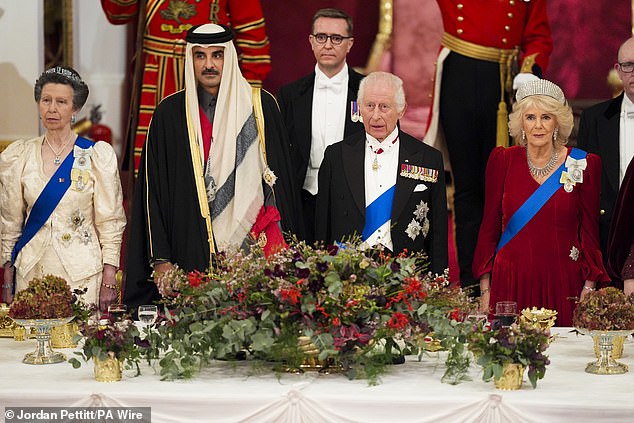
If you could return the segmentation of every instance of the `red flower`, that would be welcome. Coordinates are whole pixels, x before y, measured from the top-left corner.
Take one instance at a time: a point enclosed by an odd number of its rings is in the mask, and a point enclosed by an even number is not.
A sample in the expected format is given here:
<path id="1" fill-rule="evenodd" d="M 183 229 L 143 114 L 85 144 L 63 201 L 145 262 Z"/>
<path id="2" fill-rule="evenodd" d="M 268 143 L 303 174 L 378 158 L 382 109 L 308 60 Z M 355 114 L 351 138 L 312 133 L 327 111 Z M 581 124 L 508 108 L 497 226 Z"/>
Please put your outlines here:
<path id="1" fill-rule="evenodd" d="M 291 288 L 287 289 L 281 289 L 279 290 L 280 296 L 283 300 L 289 301 L 291 304 L 295 305 L 299 303 L 299 299 L 301 296 L 301 292 L 299 289 L 295 288 Z"/>
<path id="2" fill-rule="evenodd" d="M 193 272 L 189 272 L 187 276 L 189 284 L 192 287 L 197 287 L 201 285 L 203 281 L 203 275 L 198 271 L 191 271 Z"/>
<path id="3" fill-rule="evenodd" d="M 338 317 L 334 317 L 332 320 L 332 324 L 335 326 L 340 326 L 341 324 L 340 319 Z"/>
<path id="4" fill-rule="evenodd" d="M 356 306 L 359 304 L 359 301 L 354 299 L 351 299 L 347 300 L 345 308 L 347 310 Z"/>
<path id="5" fill-rule="evenodd" d="M 458 309 L 453 309 L 450 313 L 450 318 L 453 320 L 459 321 L 461 316 L 461 311 Z"/>
<path id="6" fill-rule="evenodd" d="M 409 323 L 409 319 L 408 319 L 407 315 L 404 314 L 399 312 L 395 312 L 392 316 L 390 320 L 388 321 L 387 325 L 389 328 L 398 329 L 402 329 L 406 327 Z"/>
<path id="7" fill-rule="evenodd" d="M 385 309 L 389 309 L 392 305 L 392 304 L 401 303 L 401 302 L 407 305 L 408 310 L 413 310 L 413 307 L 411 303 L 406 297 L 405 292 L 400 291 L 397 295 L 390 299 L 385 307 Z"/>
<path id="8" fill-rule="evenodd" d="M 324 317 L 327 318 L 329 317 L 329 314 L 328 314 L 323 306 L 318 304 L 315 304 L 315 308 L 316 310 L 321 312 Z"/>
<path id="9" fill-rule="evenodd" d="M 421 291 L 422 289 L 422 285 L 419 279 L 417 278 L 406 278 L 405 281 L 406 283 L 404 287 L 405 291 L 406 292 L 410 294 L 415 294 Z"/>

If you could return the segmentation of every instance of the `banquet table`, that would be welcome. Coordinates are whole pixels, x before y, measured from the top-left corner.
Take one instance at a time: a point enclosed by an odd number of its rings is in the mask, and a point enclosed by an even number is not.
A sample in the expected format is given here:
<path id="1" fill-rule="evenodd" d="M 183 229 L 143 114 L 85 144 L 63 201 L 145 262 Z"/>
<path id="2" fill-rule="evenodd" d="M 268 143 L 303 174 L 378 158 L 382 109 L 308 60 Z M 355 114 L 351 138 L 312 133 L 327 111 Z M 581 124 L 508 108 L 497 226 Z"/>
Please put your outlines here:
<path id="1" fill-rule="evenodd" d="M 151 407 L 151 422 L 356 422 L 397 422 L 401 423 L 454 422 L 634 422 L 634 372 L 618 375 L 595 375 L 584 372 L 586 364 L 595 360 L 591 338 L 570 332 L 571 328 L 554 328 L 555 338 L 547 352 L 551 361 L 545 376 L 533 390 L 526 377 L 519 391 L 497 391 L 492 382 L 483 383 L 480 369 L 474 365 L 471 369 L 472 380 L 455 386 L 439 382 L 443 373 L 445 353 L 431 353 L 420 362 L 414 357 L 407 357 L 406 364 L 391 366 L 376 386 L 370 386 L 366 380 L 350 380 L 339 374 L 325 375 L 314 373 L 276 375 L 252 366 L 249 361 L 235 363 L 215 362 L 191 380 L 161 381 L 156 369 L 143 364 L 141 376 L 124 375 L 121 382 L 101 383 L 94 380 L 92 363 L 85 363 L 77 370 L 67 363 L 44 365 L 28 365 L 21 362 L 23 355 L 35 349 L 35 340 L 20 342 L 7 338 L 0 339 L 0 408 L 10 406 L 29 407 Z M 634 365 L 634 342 L 627 338 L 621 363 Z M 74 350 L 62 350 L 70 357 Z"/>

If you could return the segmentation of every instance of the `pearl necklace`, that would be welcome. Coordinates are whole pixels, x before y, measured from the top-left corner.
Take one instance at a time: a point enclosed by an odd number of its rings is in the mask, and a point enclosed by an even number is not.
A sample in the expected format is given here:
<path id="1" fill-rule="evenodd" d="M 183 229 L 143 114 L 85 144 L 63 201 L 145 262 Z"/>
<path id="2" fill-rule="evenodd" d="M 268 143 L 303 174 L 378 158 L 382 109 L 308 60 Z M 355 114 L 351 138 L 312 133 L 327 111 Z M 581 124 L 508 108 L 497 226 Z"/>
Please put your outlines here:
<path id="1" fill-rule="evenodd" d="M 526 156 L 529 169 L 530 173 L 536 178 L 546 177 L 554 168 L 558 160 L 558 153 L 554 147 L 549 161 L 545 166 L 540 168 L 535 166 L 531 161 L 528 153 L 528 149 L 526 149 Z"/>
<path id="2" fill-rule="evenodd" d="M 55 166 L 59 166 L 61 163 L 61 155 L 73 137 L 73 134 L 71 130 L 71 133 L 67 141 L 64 143 L 59 152 L 55 151 L 52 146 L 47 137 L 45 136 L 44 140 L 55 156 L 54 161 L 53 161 Z"/>

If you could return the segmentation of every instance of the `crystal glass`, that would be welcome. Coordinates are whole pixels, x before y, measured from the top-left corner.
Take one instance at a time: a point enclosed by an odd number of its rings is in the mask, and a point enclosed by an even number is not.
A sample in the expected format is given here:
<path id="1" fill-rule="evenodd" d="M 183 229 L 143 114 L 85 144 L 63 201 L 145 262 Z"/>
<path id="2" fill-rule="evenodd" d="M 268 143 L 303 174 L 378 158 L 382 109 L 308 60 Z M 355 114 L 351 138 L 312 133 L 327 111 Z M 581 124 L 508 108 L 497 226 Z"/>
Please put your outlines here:
<path id="1" fill-rule="evenodd" d="M 496 303 L 495 310 L 495 316 L 500 322 L 503 327 L 507 327 L 514 323 L 518 314 L 517 309 L 517 303 L 513 301 L 501 301 Z"/>
<path id="2" fill-rule="evenodd" d="M 108 307 L 108 313 L 115 321 L 117 320 L 121 320 L 123 317 L 127 312 L 127 306 L 124 304 L 110 304 Z"/>
<path id="3" fill-rule="evenodd" d="M 149 326 L 157 319 L 158 309 L 156 305 L 140 305 L 138 309 L 138 317 L 140 321 L 144 324 Z"/>

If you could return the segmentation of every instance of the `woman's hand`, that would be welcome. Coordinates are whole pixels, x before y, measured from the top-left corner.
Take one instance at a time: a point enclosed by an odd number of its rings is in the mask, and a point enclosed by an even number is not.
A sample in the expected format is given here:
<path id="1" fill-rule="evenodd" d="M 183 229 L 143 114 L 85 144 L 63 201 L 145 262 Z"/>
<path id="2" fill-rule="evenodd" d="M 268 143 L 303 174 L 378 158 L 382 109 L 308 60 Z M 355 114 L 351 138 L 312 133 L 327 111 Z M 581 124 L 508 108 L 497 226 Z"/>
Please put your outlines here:
<path id="1" fill-rule="evenodd" d="M 490 293 L 491 292 L 487 291 L 483 293 L 482 293 L 480 297 L 480 307 L 479 311 L 482 313 L 488 314 L 489 313 L 490 299 Z"/>
<path id="2" fill-rule="evenodd" d="M 580 297 L 580 301 L 583 301 L 589 293 L 595 291 L 595 282 L 590 281 L 586 281 L 581 291 Z"/>
<path id="3" fill-rule="evenodd" d="M 116 279 L 116 273 L 117 269 L 115 266 L 108 264 L 104 264 L 102 275 L 102 280 L 99 292 L 99 307 L 102 312 L 107 311 L 109 305 L 117 301 L 120 287 L 117 286 Z"/>
<path id="4" fill-rule="evenodd" d="M 624 282 L 624 291 L 625 295 L 629 295 L 633 293 L 634 293 L 634 279 L 625 279 Z"/>
<path id="5" fill-rule="evenodd" d="M 10 262 L 6 262 L 4 266 L 4 277 L 2 285 L 2 297 L 5 303 L 10 304 L 13 300 L 13 293 L 14 281 L 15 267 Z"/>
<path id="6" fill-rule="evenodd" d="M 489 313 L 490 301 L 490 273 L 486 273 L 480 277 L 480 312 L 487 314 Z"/>

